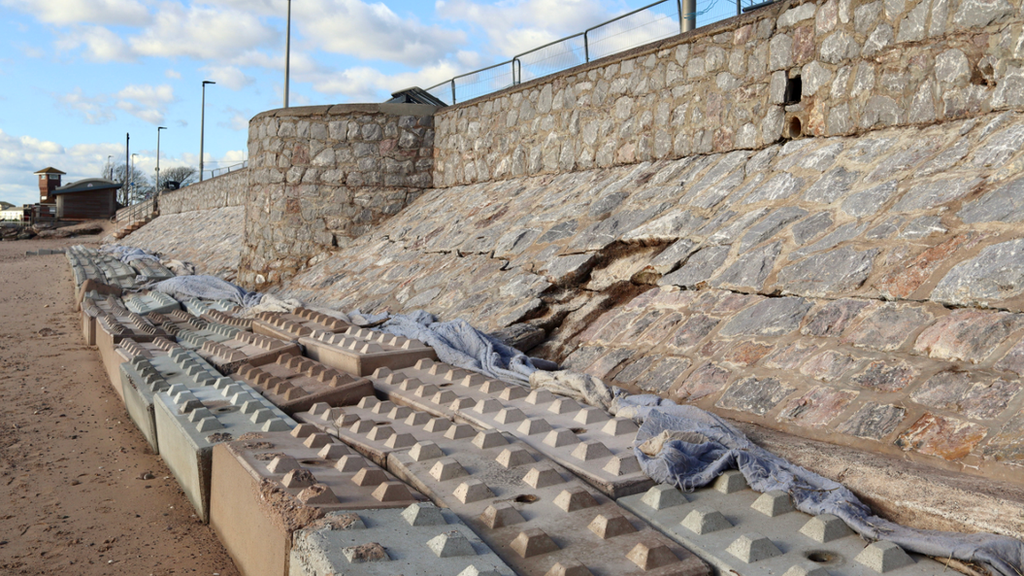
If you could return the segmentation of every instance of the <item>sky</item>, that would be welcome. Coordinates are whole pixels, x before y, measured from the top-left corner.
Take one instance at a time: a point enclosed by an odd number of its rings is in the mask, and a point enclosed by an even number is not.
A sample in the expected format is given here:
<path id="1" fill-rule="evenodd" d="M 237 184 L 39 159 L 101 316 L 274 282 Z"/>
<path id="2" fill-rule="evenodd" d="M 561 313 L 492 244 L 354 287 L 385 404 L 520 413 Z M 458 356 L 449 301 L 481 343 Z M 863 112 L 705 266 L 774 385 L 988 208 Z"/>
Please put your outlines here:
<path id="1" fill-rule="evenodd" d="M 0 0 L 0 199 L 18 205 L 39 201 L 35 171 L 51 166 L 66 172 L 63 183 L 104 175 L 109 162 L 124 163 L 127 134 L 135 167 L 152 176 L 156 167 L 158 125 L 167 127 L 160 132 L 160 167 L 198 166 L 203 80 L 216 82 L 205 90 L 204 169 L 233 167 L 246 159 L 247 121 L 260 112 L 283 107 L 287 0 L 211 0 L 203 2 L 168 0 Z M 389 0 L 375 3 L 358 0 L 292 0 L 290 106 L 387 101 L 391 92 L 412 86 L 429 87 L 457 75 L 507 60 L 512 56 L 647 5 L 654 0 Z"/>

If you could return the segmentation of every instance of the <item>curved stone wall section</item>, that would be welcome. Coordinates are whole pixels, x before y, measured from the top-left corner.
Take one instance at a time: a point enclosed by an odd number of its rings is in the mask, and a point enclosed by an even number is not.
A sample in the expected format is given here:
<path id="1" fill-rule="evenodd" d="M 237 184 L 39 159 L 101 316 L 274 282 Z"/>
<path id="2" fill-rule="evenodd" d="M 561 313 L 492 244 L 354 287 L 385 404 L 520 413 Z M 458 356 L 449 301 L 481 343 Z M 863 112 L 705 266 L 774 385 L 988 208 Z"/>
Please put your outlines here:
<path id="1" fill-rule="evenodd" d="M 436 119 L 438 153 L 434 177 L 436 186 L 449 186 L 745 149 L 760 149 L 784 137 L 849 135 L 872 129 L 963 118 L 1024 105 L 1024 48 L 1019 0 L 830 0 L 818 3 L 784 2 L 726 22 L 438 112 Z"/>
<path id="2" fill-rule="evenodd" d="M 173 191 L 162 194 L 159 198 L 159 212 L 163 215 L 167 215 L 199 210 L 209 210 L 228 207 L 243 206 L 246 201 L 249 182 L 249 174 L 248 169 L 245 168 L 231 172 Z"/>
<path id="3" fill-rule="evenodd" d="M 259 114 L 250 121 L 249 142 L 249 200 L 246 206 L 245 246 L 239 276 L 241 283 L 258 289 L 274 283 L 317 260 L 335 245 L 343 247 L 401 210 L 432 184 L 434 107 L 403 104 L 345 105 L 280 109 Z"/>
<path id="4" fill-rule="evenodd" d="M 944 467 L 965 468 L 1017 482 L 1024 459 L 1024 400 L 1018 375 L 1024 374 L 1024 229 L 1024 114 L 1009 112 L 922 128 L 884 129 L 865 136 L 804 139 L 746 151 L 433 190 L 383 226 L 296 277 L 285 294 L 343 309 L 409 311 L 422 308 L 446 320 L 462 318 L 485 329 L 542 329 L 549 340 L 533 351 L 626 387 L 671 396 L 734 417 L 818 439 L 911 457 Z"/>

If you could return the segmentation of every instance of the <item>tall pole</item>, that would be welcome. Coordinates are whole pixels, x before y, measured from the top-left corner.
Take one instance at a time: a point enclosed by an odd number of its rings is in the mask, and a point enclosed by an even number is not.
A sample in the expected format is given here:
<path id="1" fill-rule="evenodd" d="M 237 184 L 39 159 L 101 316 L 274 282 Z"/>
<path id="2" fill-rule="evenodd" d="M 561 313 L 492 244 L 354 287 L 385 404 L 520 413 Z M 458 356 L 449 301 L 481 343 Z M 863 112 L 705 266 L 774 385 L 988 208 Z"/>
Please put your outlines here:
<path id="1" fill-rule="evenodd" d="M 682 0 L 684 19 L 684 32 L 694 30 L 696 27 L 696 0 Z"/>
<path id="2" fill-rule="evenodd" d="M 156 158 L 156 171 L 155 192 L 154 196 L 158 195 L 160 190 L 159 170 L 160 156 L 160 131 L 167 128 L 159 125 L 158 130 L 157 155 Z"/>
<path id="3" fill-rule="evenodd" d="M 112 155 L 108 155 L 107 164 L 107 172 L 108 180 L 112 180 L 113 178 L 113 174 Z"/>
<path id="4" fill-rule="evenodd" d="M 135 182 L 135 174 L 134 169 L 135 157 L 138 155 L 135 153 L 131 153 L 131 166 L 130 170 L 131 186 L 131 194 L 134 199 L 136 195 L 137 186 Z"/>
<path id="5" fill-rule="evenodd" d="M 284 88 L 284 108 L 289 108 L 289 95 L 290 73 L 290 46 L 291 0 L 288 0 L 287 7 L 286 48 L 285 77 Z"/>
<path id="6" fill-rule="evenodd" d="M 204 136 L 205 114 L 205 88 L 207 84 L 214 84 L 216 82 L 204 80 L 202 83 L 202 99 L 201 122 L 200 158 L 199 161 L 200 182 L 204 181 L 203 180 L 204 150 Z"/>
<path id="7" fill-rule="evenodd" d="M 126 149 L 125 168 L 125 172 L 123 175 L 123 186 L 124 192 L 125 206 L 127 206 L 128 188 L 127 189 L 128 175 L 127 173 L 129 161 L 129 150 L 130 134 L 126 132 Z"/>

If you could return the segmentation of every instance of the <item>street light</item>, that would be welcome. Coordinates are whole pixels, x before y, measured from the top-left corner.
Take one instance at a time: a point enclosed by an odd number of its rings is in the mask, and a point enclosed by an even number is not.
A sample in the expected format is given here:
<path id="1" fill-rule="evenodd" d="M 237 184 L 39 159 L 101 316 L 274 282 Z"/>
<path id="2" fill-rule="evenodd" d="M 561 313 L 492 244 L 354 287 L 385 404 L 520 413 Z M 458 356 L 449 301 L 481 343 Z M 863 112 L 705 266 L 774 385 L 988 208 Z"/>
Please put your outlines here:
<path id="1" fill-rule="evenodd" d="M 201 122 L 201 130 L 200 153 L 199 165 L 200 177 L 200 182 L 204 181 L 203 180 L 204 146 L 204 135 L 205 113 L 205 88 L 207 84 L 217 84 L 213 81 L 204 80 L 202 83 L 202 99 Z"/>
<path id="2" fill-rule="evenodd" d="M 128 203 L 131 204 L 131 200 L 136 194 L 137 187 L 135 181 L 135 174 L 134 170 L 135 158 L 138 154 L 133 152 L 131 155 L 131 163 L 129 175 L 130 180 L 131 184 L 130 192 L 130 196 L 128 199 Z"/>
<path id="3" fill-rule="evenodd" d="M 284 94 L 284 108 L 289 108 L 289 94 L 290 72 L 290 46 L 291 0 L 288 0 L 287 5 L 287 18 L 286 41 L 286 54 L 285 71 Z"/>
<path id="4" fill-rule="evenodd" d="M 167 128 L 159 125 L 158 130 L 157 155 L 156 158 L 156 168 L 155 195 L 159 195 L 160 187 L 159 173 L 160 171 L 159 167 L 160 155 L 160 131 Z"/>

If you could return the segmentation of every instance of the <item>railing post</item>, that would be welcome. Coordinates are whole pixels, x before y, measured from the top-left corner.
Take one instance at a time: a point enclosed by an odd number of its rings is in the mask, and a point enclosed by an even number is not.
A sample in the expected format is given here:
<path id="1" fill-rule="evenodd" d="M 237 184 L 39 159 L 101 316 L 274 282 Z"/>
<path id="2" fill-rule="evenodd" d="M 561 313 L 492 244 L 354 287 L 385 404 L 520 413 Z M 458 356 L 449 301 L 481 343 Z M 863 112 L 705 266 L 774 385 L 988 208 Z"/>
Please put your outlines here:
<path id="1" fill-rule="evenodd" d="M 589 46 L 588 31 L 585 31 L 584 34 L 585 61 L 587 63 L 589 63 Z"/>
<path id="2" fill-rule="evenodd" d="M 680 34 L 686 31 L 684 27 L 683 12 L 683 0 L 677 0 L 676 4 L 677 4 L 678 17 L 679 23 L 679 28 Z"/>
<path id="3" fill-rule="evenodd" d="M 737 16 L 741 15 L 742 11 L 741 6 L 741 0 L 736 0 L 736 14 Z"/>
<path id="4" fill-rule="evenodd" d="M 696 27 L 696 0 L 683 0 L 683 11 L 685 12 L 684 27 L 684 31 L 693 31 Z"/>
<path id="5" fill-rule="evenodd" d="M 456 86 L 454 77 L 451 81 L 451 85 L 452 103 L 453 105 L 456 104 Z"/>

